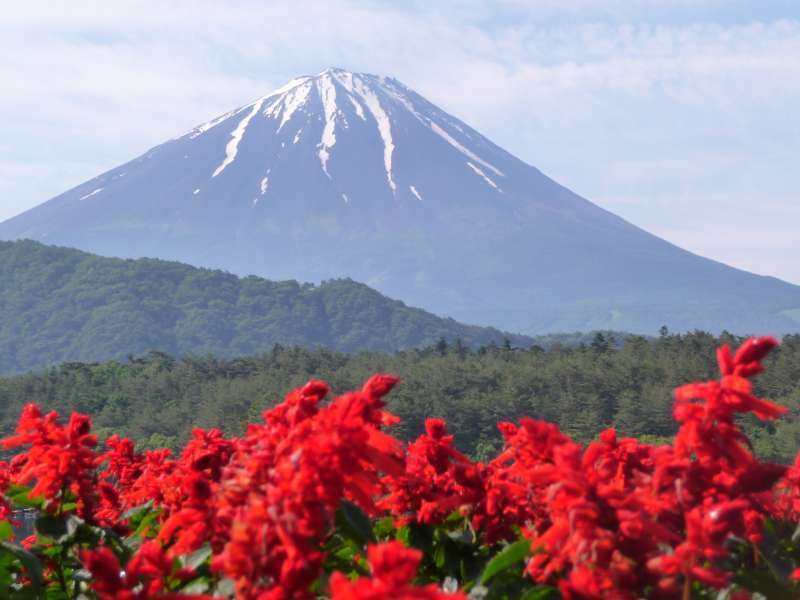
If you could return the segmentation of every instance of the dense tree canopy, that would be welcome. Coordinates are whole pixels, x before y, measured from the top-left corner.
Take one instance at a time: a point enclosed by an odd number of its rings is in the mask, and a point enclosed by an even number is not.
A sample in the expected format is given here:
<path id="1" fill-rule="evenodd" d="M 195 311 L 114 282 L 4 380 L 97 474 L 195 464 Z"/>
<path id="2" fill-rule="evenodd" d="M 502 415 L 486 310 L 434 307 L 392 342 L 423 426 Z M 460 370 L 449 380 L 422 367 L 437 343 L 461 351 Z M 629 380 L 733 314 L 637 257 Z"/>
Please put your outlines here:
<path id="1" fill-rule="evenodd" d="M 230 357 L 267 351 L 276 343 L 349 351 L 372 350 L 390 351 L 433 344 L 441 337 L 460 338 L 471 347 L 508 338 L 516 345 L 530 344 L 530 338 L 505 334 L 495 329 L 464 325 L 387 298 L 367 286 L 347 279 L 328 281 L 318 286 L 290 281 L 271 281 L 255 277 L 241 278 L 226 272 L 195 268 L 181 263 L 150 259 L 126 260 L 101 257 L 75 250 L 24 241 L 0 243 L 0 373 L 14 373 L 67 361 L 90 361 L 115 359 L 156 350 L 181 356 L 189 352 Z"/>
<path id="2" fill-rule="evenodd" d="M 443 341 L 425 349 L 400 352 L 347 354 L 321 349 L 305 349 L 276 346 L 269 352 L 245 358 L 189 357 L 179 358 L 156 352 L 132 360 L 97 363 L 67 363 L 44 371 L 0 379 L 0 429 L 9 433 L 24 403 L 33 401 L 66 414 L 73 410 L 92 414 L 101 432 L 119 431 L 150 446 L 181 446 L 192 427 L 220 426 L 228 433 L 240 433 L 245 423 L 258 420 L 263 409 L 281 400 L 286 391 L 316 377 L 328 381 L 336 393 L 355 388 L 374 372 L 392 372 L 402 377 L 391 397 L 389 408 L 403 419 L 394 434 L 409 440 L 422 433 L 424 417 L 438 416 L 446 419 L 459 447 L 475 457 L 492 455 L 498 448 L 497 422 L 527 415 L 555 422 L 577 439 L 586 442 L 607 426 L 616 426 L 621 434 L 653 439 L 673 434 L 672 389 L 684 382 L 712 378 L 716 372 L 714 350 L 720 341 L 739 342 L 723 336 L 722 341 L 702 331 L 684 335 L 664 335 L 655 339 L 628 336 L 623 344 L 600 333 L 585 345 L 521 350 L 495 343 L 473 351 L 459 341 Z M 768 370 L 757 382 L 758 393 L 790 409 L 789 415 L 767 426 L 753 419 L 743 424 L 763 457 L 789 461 L 800 445 L 800 335 L 788 336 L 766 362 Z"/>

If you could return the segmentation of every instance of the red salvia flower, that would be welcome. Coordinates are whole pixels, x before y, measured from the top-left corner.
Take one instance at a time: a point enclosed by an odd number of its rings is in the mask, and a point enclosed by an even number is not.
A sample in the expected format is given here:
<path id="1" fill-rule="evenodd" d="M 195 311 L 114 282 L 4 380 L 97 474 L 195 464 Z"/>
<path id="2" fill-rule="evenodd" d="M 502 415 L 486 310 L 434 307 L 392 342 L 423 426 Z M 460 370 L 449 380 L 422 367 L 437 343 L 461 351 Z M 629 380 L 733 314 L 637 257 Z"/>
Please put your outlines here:
<path id="1" fill-rule="evenodd" d="M 482 466 L 475 464 L 453 447 L 453 437 L 446 434 L 446 423 L 441 419 L 428 419 L 425 424 L 426 433 L 407 447 L 405 471 L 398 475 L 387 475 L 384 480 L 391 493 L 379 504 L 382 508 L 397 516 L 400 525 L 412 521 L 425 524 L 434 524 L 442 521 L 457 508 L 467 514 L 479 503 L 483 496 Z"/>
<path id="2" fill-rule="evenodd" d="M 74 412 L 66 426 L 61 425 L 55 412 L 43 416 L 37 406 L 29 404 L 24 407 L 15 435 L 3 440 L 1 445 L 6 449 L 28 446 L 28 450 L 18 455 L 12 460 L 9 482 L 17 484 L 34 483 L 30 496 L 43 496 L 47 501 L 47 509 L 54 512 L 63 509 L 67 491 L 73 495 L 77 504 L 77 513 L 87 520 L 93 520 L 93 512 L 98 502 L 96 486 L 97 480 L 95 465 L 97 458 L 94 449 L 97 443 L 96 437 L 90 433 L 91 419 L 86 416 Z"/>
<path id="3" fill-rule="evenodd" d="M 378 545 L 368 546 L 368 561 L 372 574 L 372 578 L 361 578 L 353 582 L 339 572 L 333 574 L 330 581 L 330 587 L 332 600 L 384 600 L 390 598 L 394 600 L 467 600 L 462 593 L 444 593 L 434 584 L 423 586 L 414 586 L 412 582 L 416 575 L 417 567 L 421 559 L 421 551 L 405 548 L 400 542 L 390 542 Z"/>
<path id="4" fill-rule="evenodd" d="M 734 354 L 726 345 L 717 351 L 721 379 L 678 387 L 672 412 L 680 427 L 673 443 L 656 448 L 607 430 L 584 449 L 553 425 L 532 419 L 498 424 L 506 446 L 489 464 L 474 463 L 456 449 L 443 419 L 427 419 L 424 434 L 406 446 L 383 430 L 398 420 L 385 410 L 383 398 L 398 382 L 396 376 L 376 375 L 360 389 L 324 403 L 330 388 L 317 380 L 289 393 L 284 402 L 269 410 L 238 439 L 226 439 L 219 430 L 196 430 L 179 457 L 164 449 L 137 453 L 132 441 L 112 435 L 103 454 L 97 454 L 89 418 L 75 413 L 65 426 L 54 412 L 44 416 L 35 405 L 25 406 L 15 434 L 2 442 L 4 448 L 23 450 L 0 468 L 0 519 L 8 519 L 11 506 L 1 497 L 10 484 L 31 484 L 33 495 L 45 496 L 47 510 L 60 515 L 74 499 L 78 515 L 91 524 L 130 534 L 124 512 L 150 502 L 157 513 L 138 550 L 124 566 L 108 546 L 81 552 L 80 559 L 93 576 L 92 589 L 101 599 L 206 598 L 172 591 L 197 574 L 180 566 L 193 551 L 209 546 L 214 577 L 232 580 L 237 598 L 248 600 L 312 599 L 318 592 L 336 512 L 345 498 L 373 517 L 391 516 L 397 524 L 441 525 L 455 510 L 470 522 L 478 543 L 490 546 L 524 536 L 533 548 L 523 570 L 533 581 L 555 586 L 566 599 L 612 598 L 617 599 L 687 597 L 694 583 L 722 589 L 733 581 L 728 562 L 731 538 L 759 543 L 767 516 L 800 520 L 800 455 L 790 469 L 758 460 L 736 419 L 742 413 L 772 420 L 786 411 L 754 394 L 750 378 L 763 371 L 762 360 L 778 343 L 772 337 L 747 340 Z M 414 586 L 421 554 L 395 541 L 367 548 L 371 576 L 352 581 L 339 572 L 330 576 L 329 591 L 338 600 L 464 598 L 463 593 L 447 594 L 434 584 Z M 56 578 L 56 563 L 48 557 L 44 577 Z M 25 542 L 34 552 L 40 543 L 35 536 Z"/>

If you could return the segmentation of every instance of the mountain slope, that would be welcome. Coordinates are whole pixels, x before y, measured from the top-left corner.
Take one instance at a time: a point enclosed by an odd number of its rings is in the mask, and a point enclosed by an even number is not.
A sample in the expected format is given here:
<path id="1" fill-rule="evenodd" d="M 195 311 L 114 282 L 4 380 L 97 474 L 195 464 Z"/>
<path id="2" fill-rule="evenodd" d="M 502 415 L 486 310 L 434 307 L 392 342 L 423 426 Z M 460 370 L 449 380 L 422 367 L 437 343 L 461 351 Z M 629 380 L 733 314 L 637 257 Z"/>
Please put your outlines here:
<path id="1" fill-rule="evenodd" d="M 797 331 L 800 324 L 800 288 L 773 278 L 756 276 L 692 254 L 655 237 L 574 194 L 505 151 L 394 79 L 329 69 L 316 76 L 298 78 L 273 93 L 200 126 L 1 225 L 0 239 L 31 238 L 120 257 L 154 256 L 274 278 L 316 281 L 347 276 L 414 305 L 471 322 L 486 323 L 528 333 L 612 328 L 653 334 L 664 323 L 674 330 L 694 329 L 771 332 Z"/>
<path id="2" fill-rule="evenodd" d="M 0 373 L 16 372 L 64 361 L 89 361 L 123 357 L 153 350 L 182 354 L 242 355 L 268 350 L 276 343 L 345 350 L 393 350 L 434 344 L 440 337 L 462 339 L 465 344 L 502 343 L 505 336 L 497 330 L 463 325 L 389 299 L 362 284 L 347 280 L 329 281 L 319 286 L 288 281 L 276 282 L 253 277 L 241 279 L 228 273 L 195 268 L 183 264 L 150 259 L 126 260 L 99 257 L 76 250 L 23 241 L 0 243 Z M 509 335 L 514 344 L 528 344 L 526 337 Z"/>

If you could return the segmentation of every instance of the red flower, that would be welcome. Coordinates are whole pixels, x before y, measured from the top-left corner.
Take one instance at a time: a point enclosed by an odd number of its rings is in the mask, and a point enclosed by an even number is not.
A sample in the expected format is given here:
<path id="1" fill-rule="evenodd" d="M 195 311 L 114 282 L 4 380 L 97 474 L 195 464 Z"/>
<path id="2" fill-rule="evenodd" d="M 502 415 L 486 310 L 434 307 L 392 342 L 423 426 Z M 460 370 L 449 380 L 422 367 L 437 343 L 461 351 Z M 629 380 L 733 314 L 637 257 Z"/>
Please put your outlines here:
<path id="1" fill-rule="evenodd" d="M 331 530 L 335 512 L 343 498 L 348 498 L 369 512 L 375 512 L 375 499 L 383 493 L 381 474 L 398 475 L 404 471 L 402 445 L 379 429 L 387 419 L 382 398 L 397 381 L 395 377 L 378 375 L 368 381 L 361 391 L 340 396 L 321 409 L 317 406 L 329 389 L 322 382 L 313 382 L 289 394 L 285 402 L 264 414 L 264 426 L 251 426 L 223 473 L 216 503 L 216 522 L 229 524 L 229 538 L 221 552 L 214 558 L 213 568 L 236 582 L 238 597 L 303 598 L 312 597 L 309 586 L 319 575 L 323 560 L 322 543 Z"/>
<path id="2" fill-rule="evenodd" d="M 117 558 L 109 548 L 103 547 L 94 550 L 85 551 L 82 555 L 83 561 L 93 578 L 92 587 L 101 599 L 110 598 L 117 598 L 124 600 L 135 597 L 125 584 L 122 578 L 122 569 Z"/>
<path id="3" fill-rule="evenodd" d="M 84 551 L 81 558 L 93 577 L 92 588 L 101 600 L 213 600 L 213 596 L 202 594 L 185 594 L 167 591 L 166 580 L 171 577 L 180 577 L 180 573 L 173 573 L 173 562 L 168 559 L 160 544 L 154 541 L 145 541 L 123 570 L 113 552 L 107 547 Z"/>
<path id="4" fill-rule="evenodd" d="M 484 491 L 481 465 L 476 465 L 453 447 L 453 437 L 446 434 L 446 423 L 441 419 L 426 419 L 426 433 L 408 446 L 404 473 L 387 475 L 384 480 L 391 493 L 379 505 L 398 517 L 398 522 L 402 524 L 412 520 L 421 523 L 439 523 L 455 510 L 470 512 L 481 501 Z"/>
<path id="5" fill-rule="evenodd" d="M 414 586 L 412 582 L 416 575 L 417 567 L 421 559 L 421 551 L 405 548 L 400 542 L 390 542 L 378 545 L 368 546 L 368 561 L 372 574 L 372 578 L 361 578 L 352 582 L 344 575 L 338 572 L 333 574 L 330 581 L 331 600 L 383 600 L 387 599 L 402 600 L 463 600 L 467 598 L 461 593 L 444 593 L 434 584 L 423 586 Z"/>
<path id="6" fill-rule="evenodd" d="M 96 436 L 90 434 L 91 420 L 85 415 L 73 413 L 66 427 L 59 423 L 57 413 L 52 412 L 43 417 L 37 405 L 28 404 L 24 408 L 17 427 L 17 435 L 4 439 L 1 444 L 7 449 L 28 446 L 28 450 L 16 456 L 12 462 L 9 482 L 17 484 L 35 482 L 29 497 L 43 496 L 48 500 L 48 510 L 55 511 L 63 507 L 66 492 L 70 492 L 76 500 L 78 514 L 91 522 L 97 502 L 95 463 L 97 459 L 94 449 L 97 443 Z"/>
<path id="7" fill-rule="evenodd" d="M 237 598 L 260 600 L 309 599 L 327 590 L 319 589 L 336 512 L 345 498 L 373 517 L 391 515 L 397 523 L 439 524 L 455 511 L 469 519 L 479 544 L 487 546 L 524 536 L 533 550 L 523 569 L 532 580 L 557 586 L 564 598 L 672 598 L 688 591 L 695 582 L 714 589 L 728 586 L 732 576 L 728 562 L 731 538 L 760 542 L 766 516 L 800 519 L 800 456 L 791 468 L 759 461 L 735 418 L 744 413 L 771 420 L 786 411 L 754 395 L 750 378 L 764 370 L 760 362 L 777 343 L 772 337 L 747 340 L 734 355 L 725 345 L 718 351 L 721 379 L 677 388 L 673 413 L 680 427 L 673 443 L 656 448 L 607 430 L 584 449 L 552 425 L 524 417 L 519 424 L 499 423 L 506 447 L 489 465 L 474 463 L 456 449 L 442 419 L 427 419 L 425 434 L 406 447 L 382 429 L 398 419 L 385 411 L 383 397 L 398 383 L 395 376 L 375 375 L 361 389 L 322 403 L 330 388 L 317 380 L 292 392 L 239 439 L 226 439 L 219 430 L 197 430 L 177 459 L 167 449 L 136 453 L 131 440 L 110 437 L 106 453 L 97 456 L 89 418 L 76 414 L 63 426 L 54 412 L 45 416 L 32 404 L 23 409 L 16 435 L 3 441 L 4 448 L 25 448 L 8 463 L 0 463 L 0 493 L 13 483 L 32 483 L 35 494 L 45 495 L 51 512 L 66 508 L 65 499 L 77 501 L 77 513 L 91 523 L 129 534 L 123 512 L 150 502 L 156 510 L 138 552 L 123 566 L 109 547 L 81 553 L 98 597 L 128 600 L 190 597 L 171 591 L 196 573 L 179 567 L 189 554 L 208 543 L 212 552 L 211 567 L 217 578 L 233 580 Z M 371 576 L 352 581 L 339 572 L 330 577 L 330 594 L 339 600 L 464 598 L 462 594 L 446 594 L 434 585 L 414 586 L 420 553 L 392 542 L 368 547 Z M 8 517 L 9 504 L 0 499 L 0 518 Z M 45 571 L 45 578 L 55 578 L 54 562 Z M 36 537 L 27 542 L 36 553 Z"/>

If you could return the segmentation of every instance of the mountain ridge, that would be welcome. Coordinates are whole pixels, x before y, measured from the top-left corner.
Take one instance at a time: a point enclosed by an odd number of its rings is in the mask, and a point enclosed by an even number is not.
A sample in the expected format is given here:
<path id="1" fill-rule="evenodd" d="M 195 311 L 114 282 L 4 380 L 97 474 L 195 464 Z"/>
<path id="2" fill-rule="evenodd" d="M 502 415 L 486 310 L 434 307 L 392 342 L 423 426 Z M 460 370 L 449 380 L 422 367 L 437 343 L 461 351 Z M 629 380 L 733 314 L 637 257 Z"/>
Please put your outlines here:
<path id="1" fill-rule="evenodd" d="M 158 259 L 121 259 L 101 257 L 74 249 L 42 245 L 34 241 L 0 242 L 0 373 L 19 372 L 67 361 L 90 361 L 118 359 L 155 350 L 181 355 L 206 354 L 229 357 L 267 351 L 277 344 L 350 351 L 392 351 L 432 345 L 443 337 L 452 342 L 459 337 L 466 346 L 505 342 L 506 337 L 513 345 L 530 345 L 532 339 L 491 329 L 461 324 L 387 298 L 365 285 L 342 278 L 315 285 L 288 281 L 276 282 L 254 277 L 241 278 L 231 274 Z"/>
<path id="2" fill-rule="evenodd" d="M 785 333 L 800 328 L 800 288 L 774 278 L 758 276 L 694 255 L 640 229 L 574 193 L 512 155 L 395 79 L 329 68 L 317 75 L 300 77 L 272 93 L 200 125 L 128 162 L 0 225 L 0 239 L 30 238 L 122 257 L 153 256 L 272 278 L 316 281 L 348 276 L 405 302 L 460 319 L 533 334 L 569 330 L 614 329 L 653 334 L 664 323 L 672 330 L 699 329 Z"/>

